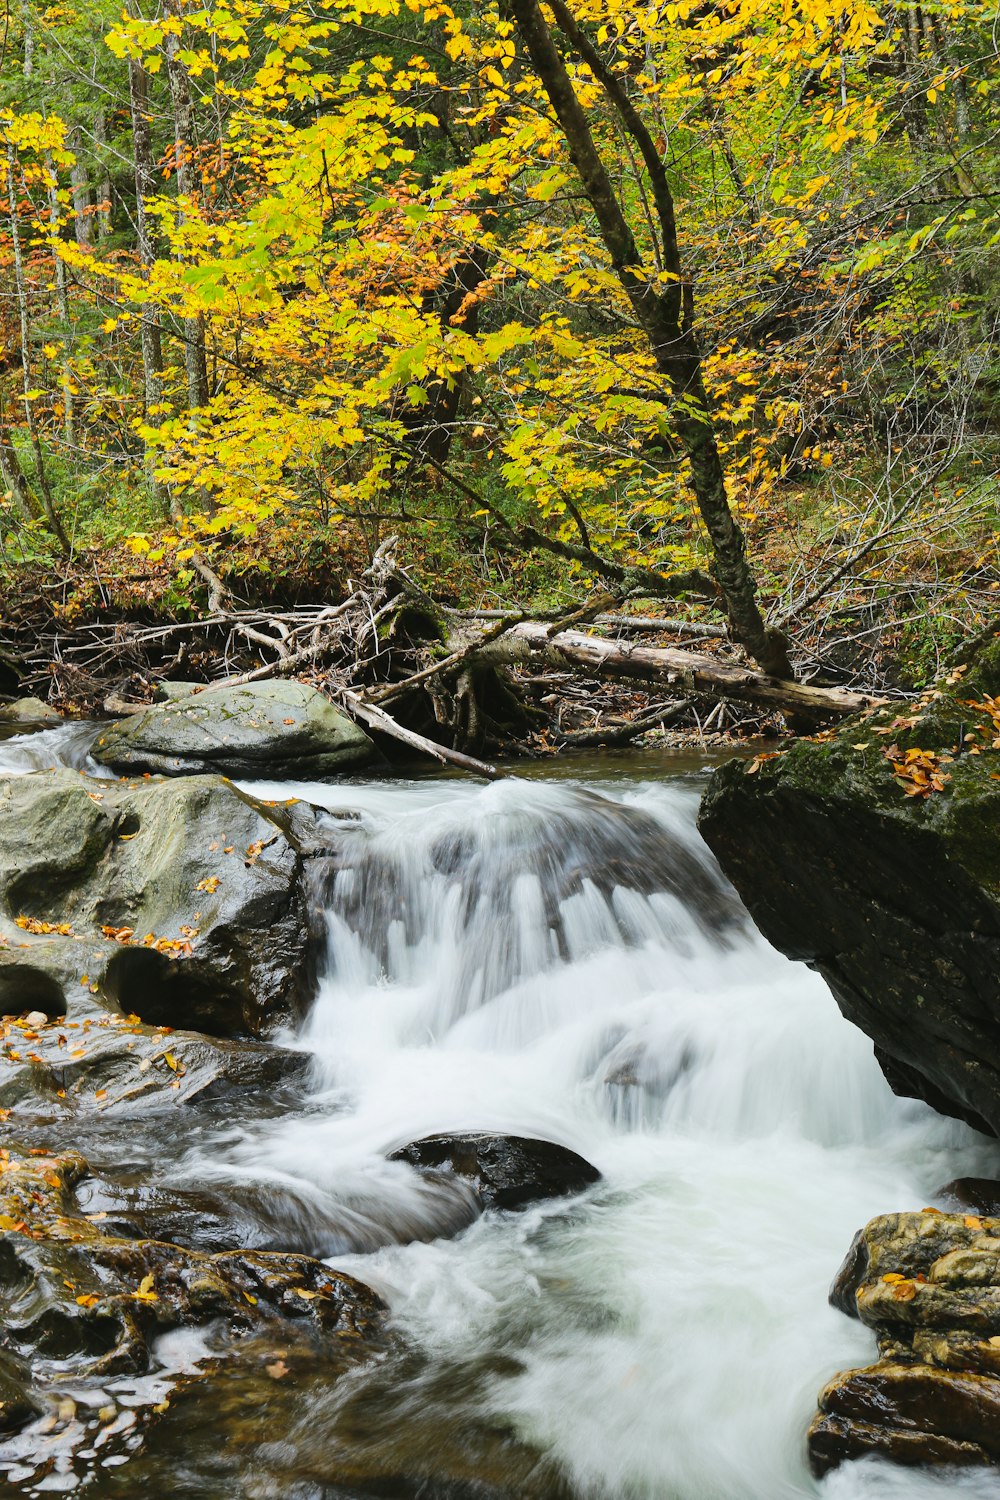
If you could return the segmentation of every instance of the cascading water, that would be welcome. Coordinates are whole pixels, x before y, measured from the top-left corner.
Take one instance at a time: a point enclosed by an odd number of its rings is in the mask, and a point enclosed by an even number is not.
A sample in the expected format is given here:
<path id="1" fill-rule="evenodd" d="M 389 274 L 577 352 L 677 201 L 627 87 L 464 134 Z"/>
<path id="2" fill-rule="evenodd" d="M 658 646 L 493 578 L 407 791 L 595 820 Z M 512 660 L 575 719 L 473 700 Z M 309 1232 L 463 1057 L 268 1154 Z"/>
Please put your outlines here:
<path id="1" fill-rule="evenodd" d="M 302 1243 L 381 1291 L 405 1343 L 422 1358 L 395 1371 L 388 1433 L 422 1408 L 444 1429 L 480 1414 L 549 1461 L 572 1495 L 602 1500 L 762 1500 L 821 1495 L 827 1500 L 997 1495 L 995 1475 L 928 1475 L 872 1462 L 847 1465 L 819 1485 L 807 1474 L 803 1438 L 820 1386 L 835 1372 L 874 1358 L 872 1335 L 827 1306 L 826 1290 L 855 1230 L 874 1213 L 924 1206 L 955 1175 L 1000 1175 L 997 1145 L 888 1091 L 865 1038 L 843 1019 L 819 978 L 775 954 L 752 929 L 695 833 L 698 781 L 642 780 L 631 774 L 575 781 L 513 779 L 484 789 L 450 779 L 406 783 L 248 786 L 256 795 L 306 798 L 330 810 L 334 853 L 321 875 L 329 935 L 326 969 L 313 1010 L 294 1041 L 314 1054 L 308 1109 L 193 1144 L 182 1167 L 185 1182 L 265 1185 Z M 541 1136 L 570 1146 L 598 1167 L 603 1179 L 581 1196 L 473 1221 L 461 1187 L 427 1181 L 386 1153 L 426 1134 L 474 1129 Z M 0 770 L 48 765 L 63 742 L 78 762 L 86 743 L 60 733 L 0 748 Z M 285 1448 L 320 1440 L 332 1410 L 306 1400 L 281 1437 Z M 350 1399 L 364 1404 L 365 1372 L 354 1379 Z M 511 1483 L 510 1495 L 553 1493 Z"/>

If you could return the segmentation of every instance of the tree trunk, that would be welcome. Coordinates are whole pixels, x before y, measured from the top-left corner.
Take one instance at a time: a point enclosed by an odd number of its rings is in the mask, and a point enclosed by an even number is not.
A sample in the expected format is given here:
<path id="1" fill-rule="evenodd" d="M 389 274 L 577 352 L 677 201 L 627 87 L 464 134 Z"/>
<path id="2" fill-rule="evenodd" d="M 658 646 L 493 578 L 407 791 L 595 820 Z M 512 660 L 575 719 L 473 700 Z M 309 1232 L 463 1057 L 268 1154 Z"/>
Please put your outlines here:
<path id="1" fill-rule="evenodd" d="M 25 419 L 35 461 L 35 469 L 41 508 L 47 527 L 57 541 L 62 552 L 67 555 L 71 551 L 69 541 L 56 510 L 49 484 L 32 404 L 32 378 L 30 348 L 30 317 L 22 251 L 16 182 L 16 158 L 13 145 L 8 142 L 7 160 L 9 219 L 20 327 L 22 381 L 24 397 Z"/>
<path id="2" fill-rule="evenodd" d="M 63 347 L 61 382 L 63 398 L 63 423 L 65 440 L 69 449 L 75 446 L 73 379 L 69 361 L 71 352 L 72 332 L 66 268 L 58 252 L 58 242 L 60 238 L 61 217 L 58 199 L 58 181 L 56 169 L 49 153 L 46 162 L 48 173 L 47 187 L 57 303 L 63 336 Z"/>
<path id="3" fill-rule="evenodd" d="M 111 235 L 113 227 L 111 206 L 112 198 L 112 188 L 106 154 L 108 148 L 106 116 L 103 109 L 99 109 L 95 117 L 93 127 L 93 139 L 99 150 L 99 161 L 100 177 L 98 185 L 98 200 L 95 213 L 97 236 L 99 241 L 105 240 Z"/>
<path id="4" fill-rule="evenodd" d="M 0 404 L 0 475 L 22 519 L 29 523 L 38 519 L 42 514 L 40 505 L 32 492 L 22 469 L 3 410 Z"/>
<path id="5" fill-rule="evenodd" d="M 687 649 L 634 646 L 566 629 L 550 635 L 551 626 L 533 621 L 517 624 L 482 648 L 476 659 L 499 664 L 526 664 L 584 668 L 593 673 L 641 683 L 658 683 L 717 698 L 725 697 L 810 720 L 836 720 L 881 704 L 882 698 L 845 689 L 812 687 L 789 681 L 778 681 L 766 674 Z"/>
<path id="6" fill-rule="evenodd" d="M 747 560 L 744 536 L 730 509 L 724 470 L 711 420 L 700 355 L 693 329 L 690 284 L 684 281 L 672 196 L 660 156 L 620 77 L 610 71 L 561 0 L 554 0 L 552 10 L 568 41 L 601 84 L 641 154 L 650 179 L 659 224 L 663 264 L 672 279 L 662 294 L 645 265 L 596 144 L 585 112 L 537 0 L 510 0 L 510 10 L 522 43 L 558 119 L 616 273 L 649 344 L 655 363 L 678 403 L 677 429 L 689 461 L 693 493 L 713 551 L 716 577 L 725 602 L 732 634 L 769 675 L 792 678 L 785 637 L 765 625 L 756 597 L 756 585 Z"/>
<path id="7" fill-rule="evenodd" d="M 181 48 L 180 35 L 170 32 L 164 38 L 174 129 L 174 150 L 177 192 L 181 199 L 192 198 L 196 186 L 193 172 L 194 150 L 193 109 L 188 75 L 177 55 Z M 203 316 L 184 319 L 184 353 L 189 408 L 194 409 L 207 404 L 209 397 L 208 375 L 205 348 L 205 326 Z M 183 19 L 180 0 L 168 0 L 167 9 L 169 14 L 179 22 Z"/>
<path id="8" fill-rule="evenodd" d="M 155 262 L 155 252 L 145 199 L 152 194 L 154 178 L 146 75 L 139 59 L 130 59 L 128 65 L 130 107 L 132 116 L 137 245 L 140 261 L 147 270 Z M 156 308 L 144 302 L 141 311 L 140 335 L 144 380 L 144 414 L 147 422 L 153 421 L 162 398 L 162 374 L 163 370 L 161 332 Z M 166 493 L 153 474 L 154 456 L 147 443 L 145 447 L 147 475 L 154 492 L 170 508 Z"/>
<path id="9" fill-rule="evenodd" d="M 73 224 L 76 241 L 82 247 L 88 248 L 92 246 L 94 237 L 91 213 L 91 196 L 88 172 L 82 156 L 82 136 L 80 130 L 73 130 L 70 137 L 70 146 L 76 158 L 70 170 L 70 179 L 74 216 Z"/>
<path id="10" fill-rule="evenodd" d="M 467 381 L 463 373 L 453 377 L 450 384 L 444 378 L 423 382 L 428 401 L 422 406 L 405 405 L 400 417 L 410 434 L 415 457 L 429 459 L 442 464 L 448 460 L 454 435 L 454 426 Z M 438 291 L 424 298 L 423 311 L 437 311 L 443 328 L 458 327 L 473 337 L 478 332 L 479 306 L 474 300 L 465 312 L 461 312 L 463 305 L 482 283 L 488 273 L 489 255 L 481 248 L 475 247 L 461 258 L 450 272 L 443 295 Z"/>

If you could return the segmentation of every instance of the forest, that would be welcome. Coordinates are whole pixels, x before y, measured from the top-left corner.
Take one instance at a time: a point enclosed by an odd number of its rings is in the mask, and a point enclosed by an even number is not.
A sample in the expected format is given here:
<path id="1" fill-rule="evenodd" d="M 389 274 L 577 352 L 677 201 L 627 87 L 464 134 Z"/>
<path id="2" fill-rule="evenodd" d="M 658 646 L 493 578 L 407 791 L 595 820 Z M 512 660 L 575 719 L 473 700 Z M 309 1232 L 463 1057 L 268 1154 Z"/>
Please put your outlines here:
<path id="1" fill-rule="evenodd" d="M 405 719 L 460 748 L 549 747 L 562 731 L 629 736 L 649 697 L 560 699 L 558 725 L 524 689 L 457 670 L 482 655 L 585 668 L 525 640 L 533 621 L 631 642 L 692 647 L 773 678 L 875 696 L 922 682 L 989 618 L 997 589 L 997 127 L 996 38 L 989 9 L 968 1 L 878 9 L 864 0 L 729 0 L 721 5 L 468 4 L 389 0 L 84 6 L 25 1 L 8 15 L 1 68 L 3 356 L 0 372 L 0 648 L 26 690 L 64 708 L 99 703 L 110 682 L 141 702 L 152 680 L 184 672 L 313 671 L 334 691 L 391 692 Z M 670 662 L 655 668 L 682 723 L 745 729 L 818 722 L 815 704 L 730 697 L 728 681 L 690 681 Z M 354 598 L 353 627 L 319 628 L 316 619 Z M 431 692 L 401 691 L 402 680 L 432 668 Z"/>
<path id="2" fill-rule="evenodd" d="M 998 1500 L 1000 1421 L 1000 24 L 981 0 L 7 0 L 0 36 L 0 1489 L 35 1500 L 848 1500 Z"/>

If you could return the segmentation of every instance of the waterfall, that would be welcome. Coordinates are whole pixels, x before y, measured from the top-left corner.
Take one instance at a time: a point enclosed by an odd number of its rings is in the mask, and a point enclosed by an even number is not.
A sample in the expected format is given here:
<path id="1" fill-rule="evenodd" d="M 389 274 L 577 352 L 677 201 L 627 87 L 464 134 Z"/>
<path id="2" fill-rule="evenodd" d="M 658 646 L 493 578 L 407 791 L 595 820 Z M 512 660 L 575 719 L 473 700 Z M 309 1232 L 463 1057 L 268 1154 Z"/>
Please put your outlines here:
<path id="1" fill-rule="evenodd" d="M 932 1202 L 936 1188 L 959 1173 L 996 1169 L 997 1149 L 961 1125 L 890 1093 L 864 1036 L 843 1019 L 821 979 L 772 951 L 751 926 L 695 831 L 696 784 L 511 780 L 480 789 L 458 781 L 298 789 L 336 813 L 349 813 L 323 881 L 329 936 L 326 969 L 315 1005 L 297 1040 L 314 1054 L 312 1114 L 268 1126 L 232 1148 L 223 1170 L 267 1175 L 336 1216 L 349 1214 L 363 1251 L 331 1258 L 384 1293 L 400 1331 L 427 1354 L 430 1366 L 467 1372 L 473 1400 L 556 1460 L 580 1494 L 641 1500 L 765 1500 L 822 1493 L 830 1500 L 995 1492 L 994 1478 L 917 1475 L 878 1463 L 851 1464 L 818 1486 L 806 1471 L 803 1436 L 821 1386 L 834 1372 L 875 1358 L 873 1335 L 827 1306 L 827 1287 L 856 1229 L 875 1213 Z M 395 1228 L 450 1215 L 415 1174 L 383 1159 L 395 1146 L 428 1133 L 474 1129 L 535 1134 L 570 1146 L 598 1166 L 603 1180 L 571 1205 L 553 1202 L 517 1216 L 487 1215 L 458 1237 L 392 1244 Z M 475 1374 L 491 1356 L 501 1372 L 485 1381 Z M 408 1401 L 435 1398 L 416 1381 Z M 290 786 L 252 787 L 274 797 Z"/>
<path id="2" fill-rule="evenodd" d="M 442 1430 L 483 1417 L 553 1465 L 575 1496 L 596 1500 L 904 1500 L 996 1496 L 996 1475 L 915 1473 L 872 1461 L 846 1465 L 818 1485 L 806 1469 L 804 1436 L 821 1385 L 837 1371 L 873 1361 L 874 1336 L 827 1306 L 827 1288 L 856 1229 L 874 1214 L 931 1204 L 940 1185 L 959 1175 L 1000 1175 L 997 1144 L 888 1090 L 865 1037 L 843 1019 L 820 978 L 774 953 L 756 932 L 695 831 L 699 778 L 651 778 L 648 759 L 577 779 L 519 777 L 484 787 L 445 777 L 413 781 L 246 785 L 258 796 L 307 799 L 325 808 L 329 855 L 316 863 L 314 896 L 326 915 L 327 955 L 314 1007 L 289 1042 L 312 1056 L 305 1107 L 193 1136 L 184 1160 L 163 1165 L 187 1183 L 249 1189 L 269 1203 L 286 1245 L 320 1254 L 382 1293 L 404 1345 L 419 1356 L 393 1370 L 385 1434 L 424 1411 Z M 423 1177 L 388 1153 L 427 1134 L 474 1129 L 537 1136 L 571 1147 L 599 1169 L 602 1179 L 579 1196 L 481 1217 L 461 1181 Z M 59 762 L 85 765 L 87 731 L 57 730 L 0 747 L 0 769 L 11 774 Z M 284 1447 L 323 1445 L 333 1410 L 304 1400 Z M 352 1399 L 382 1411 L 384 1369 L 353 1377 Z"/>

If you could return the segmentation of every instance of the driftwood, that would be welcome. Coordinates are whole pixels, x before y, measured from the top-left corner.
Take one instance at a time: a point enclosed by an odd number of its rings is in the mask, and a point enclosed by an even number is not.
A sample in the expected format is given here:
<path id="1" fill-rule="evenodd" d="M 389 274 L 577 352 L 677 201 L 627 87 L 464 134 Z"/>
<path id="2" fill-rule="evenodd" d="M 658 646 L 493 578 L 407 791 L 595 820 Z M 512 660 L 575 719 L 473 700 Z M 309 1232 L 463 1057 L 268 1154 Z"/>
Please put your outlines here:
<path id="1" fill-rule="evenodd" d="M 507 773 L 464 753 L 444 746 L 402 726 L 381 708 L 344 688 L 338 695 L 344 706 L 351 714 L 376 731 L 389 735 L 413 750 L 430 756 L 443 764 L 448 764 L 490 780 L 503 779 Z"/>
<path id="2" fill-rule="evenodd" d="M 526 621 L 509 629 L 505 634 L 483 648 L 482 659 L 510 665 L 518 663 L 584 667 L 595 674 L 644 683 L 660 683 L 707 696 L 728 698 L 750 703 L 802 719 L 823 720 L 838 719 L 879 706 L 886 700 L 846 689 L 817 687 L 778 679 L 740 665 L 686 649 L 629 645 L 567 630 L 551 636 L 546 625 Z"/>
<path id="3" fill-rule="evenodd" d="M 625 723 L 568 732 L 556 731 L 552 737 L 559 748 L 596 748 L 627 744 L 644 733 L 656 728 L 662 728 L 678 719 L 691 707 L 692 699 L 683 699 L 673 703 L 663 704 Z"/>

